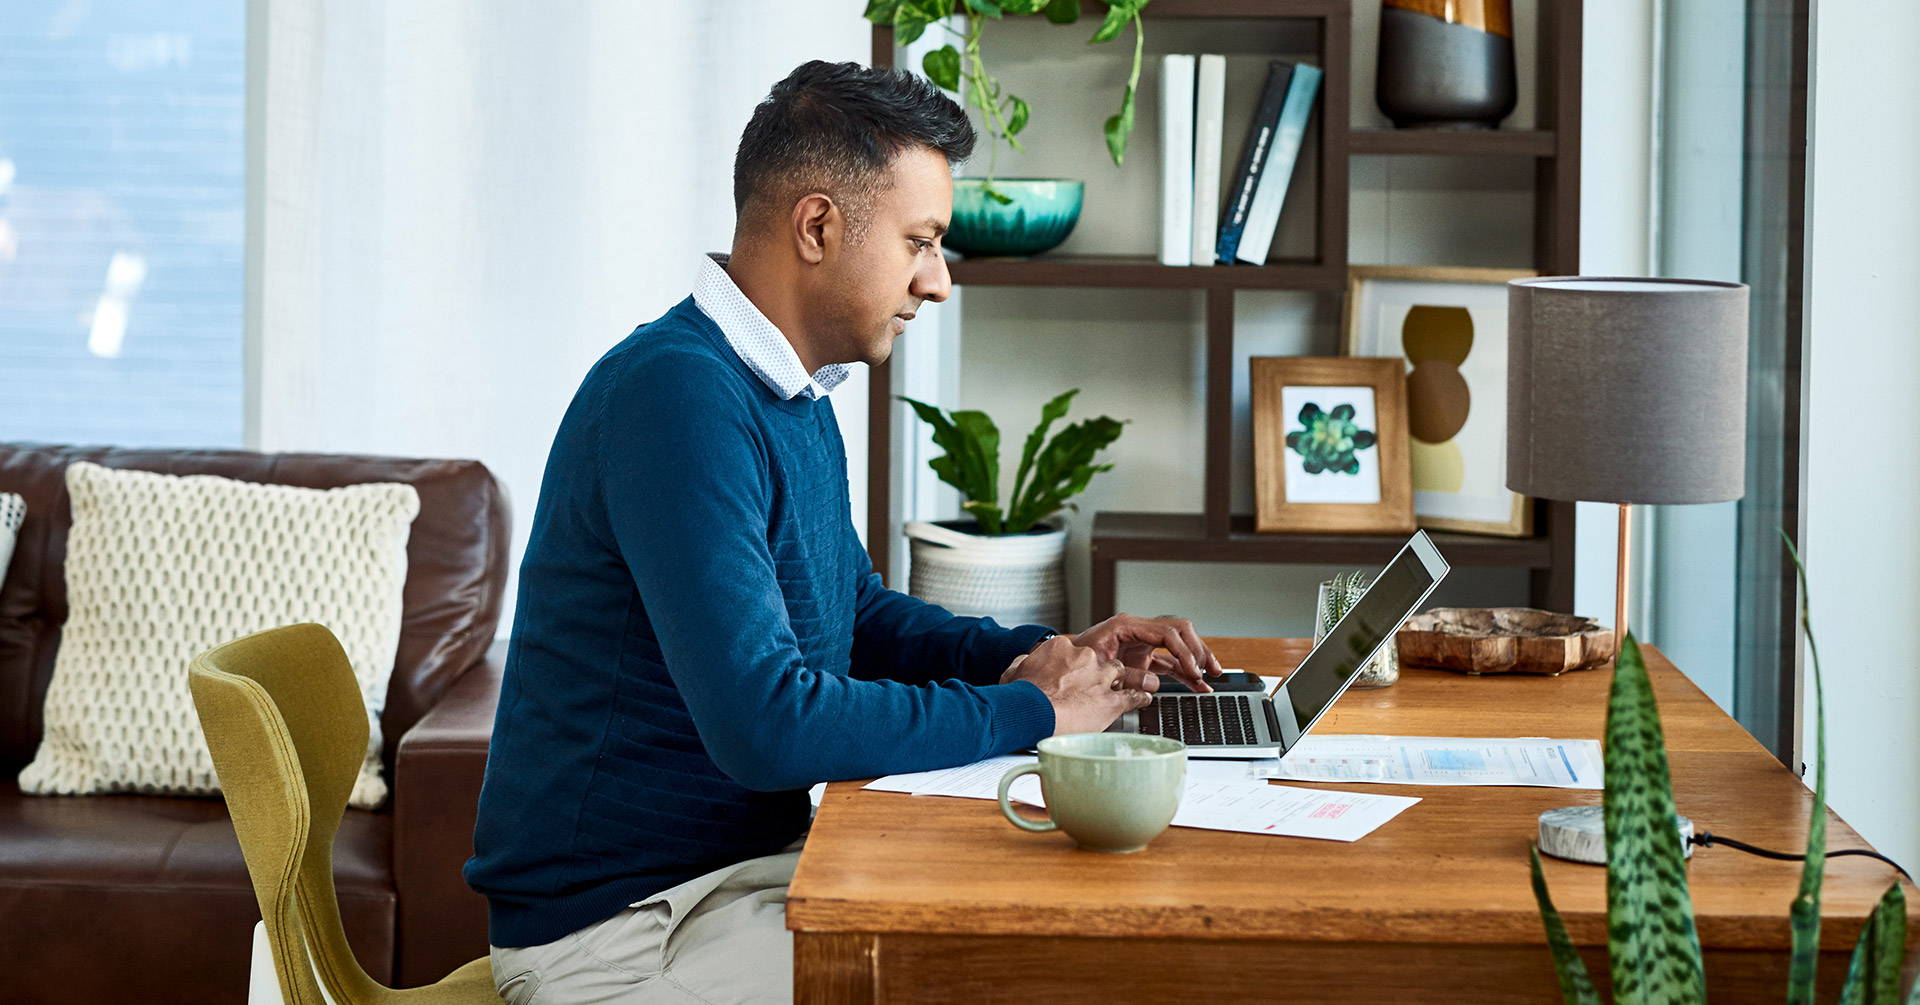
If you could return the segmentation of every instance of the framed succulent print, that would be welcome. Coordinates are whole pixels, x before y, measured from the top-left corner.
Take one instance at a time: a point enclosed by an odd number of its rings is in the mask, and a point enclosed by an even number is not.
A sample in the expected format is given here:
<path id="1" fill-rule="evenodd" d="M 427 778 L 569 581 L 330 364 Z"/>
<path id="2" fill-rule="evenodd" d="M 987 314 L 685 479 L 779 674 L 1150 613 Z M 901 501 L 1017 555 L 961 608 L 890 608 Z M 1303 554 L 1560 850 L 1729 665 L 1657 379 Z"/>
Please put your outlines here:
<path id="1" fill-rule="evenodd" d="M 1369 533 L 1410 533 L 1415 528 L 1408 456 L 1404 374 L 1396 359 L 1257 357 L 1252 359 L 1252 410 L 1255 459 L 1256 529 L 1262 532 Z"/>
<path id="2" fill-rule="evenodd" d="M 1404 376 L 1414 508 L 1418 525 L 1424 528 L 1521 537 L 1532 535 L 1531 500 L 1506 488 L 1507 281 L 1537 275 L 1534 271 L 1441 267 L 1352 266 L 1344 312 L 1343 354 L 1355 357 L 1392 357 L 1400 361 Z"/>

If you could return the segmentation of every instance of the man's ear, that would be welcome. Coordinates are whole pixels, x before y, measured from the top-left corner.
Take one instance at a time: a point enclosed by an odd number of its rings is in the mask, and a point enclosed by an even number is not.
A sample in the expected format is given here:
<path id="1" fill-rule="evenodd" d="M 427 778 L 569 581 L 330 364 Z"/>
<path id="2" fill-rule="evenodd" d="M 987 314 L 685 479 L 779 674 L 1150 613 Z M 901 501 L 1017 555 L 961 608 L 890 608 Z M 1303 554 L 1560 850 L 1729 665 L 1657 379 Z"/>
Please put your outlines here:
<path id="1" fill-rule="evenodd" d="M 844 220 L 838 208 L 828 196 L 822 193 L 810 193 L 797 202 L 792 213 L 792 234 L 798 256 L 807 264 L 820 264 L 826 256 L 830 247 L 837 249 L 844 232 Z"/>

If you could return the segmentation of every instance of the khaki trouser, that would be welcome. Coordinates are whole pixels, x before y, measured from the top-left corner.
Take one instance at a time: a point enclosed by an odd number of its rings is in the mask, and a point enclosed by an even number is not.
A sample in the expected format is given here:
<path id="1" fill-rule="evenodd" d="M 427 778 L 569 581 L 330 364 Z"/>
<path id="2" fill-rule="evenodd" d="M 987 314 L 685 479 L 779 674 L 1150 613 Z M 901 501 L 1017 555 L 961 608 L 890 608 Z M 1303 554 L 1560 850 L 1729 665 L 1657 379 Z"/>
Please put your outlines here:
<path id="1" fill-rule="evenodd" d="M 710 1005 L 741 1003 L 787 1003 L 792 1001 L 792 938 L 785 926 L 786 897 L 804 838 L 781 853 L 732 865 L 673 887 L 615 915 L 548 944 L 523 948 L 491 947 L 490 958 L 495 984 L 508 1005 L 574 1005 L 578 1003 L 704 1003 Z"/>

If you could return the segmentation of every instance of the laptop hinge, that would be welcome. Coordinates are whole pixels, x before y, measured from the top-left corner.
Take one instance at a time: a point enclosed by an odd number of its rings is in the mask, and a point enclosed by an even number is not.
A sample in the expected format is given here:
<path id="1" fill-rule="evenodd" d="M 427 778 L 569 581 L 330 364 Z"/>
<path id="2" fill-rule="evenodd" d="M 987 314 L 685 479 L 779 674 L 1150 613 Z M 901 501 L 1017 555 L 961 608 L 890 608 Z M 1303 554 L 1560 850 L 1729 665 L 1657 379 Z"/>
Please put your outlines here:
<path id="1" fill-rule="evenodd" d="M 1277 743 L 1285 744 L 1286 741 L 1272 700 L 1259 702 L 1270 728 L 1270 734 Z"/>

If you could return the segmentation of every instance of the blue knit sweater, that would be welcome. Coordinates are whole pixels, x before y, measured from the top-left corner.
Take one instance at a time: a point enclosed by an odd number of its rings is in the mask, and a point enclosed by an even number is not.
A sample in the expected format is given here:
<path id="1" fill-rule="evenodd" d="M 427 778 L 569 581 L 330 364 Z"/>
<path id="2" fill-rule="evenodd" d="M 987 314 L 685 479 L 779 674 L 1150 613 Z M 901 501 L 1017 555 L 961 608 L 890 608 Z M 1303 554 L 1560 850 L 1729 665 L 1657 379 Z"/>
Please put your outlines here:
<path id="1" fill-rule="evenodd" d="M 518 604 L 466 878 L 490 903 L 490 941 L 512 947 L 548 943 L 667 888 L 734 862 L 775 852 L 805 832 L 812 783 L 955 765 L 1030 746 L 1053 731 L 1053 708 L 1031 683 L 996 684 L 999 674 L 1046 631 L 961 617 L 882 587 L 852 527 L 844 451 L 829 401 L 778 398 L 750 372 L 691 297 L 614 348 L 591 370 L 562 421 L 549 457 L 520 578 Z"/>

